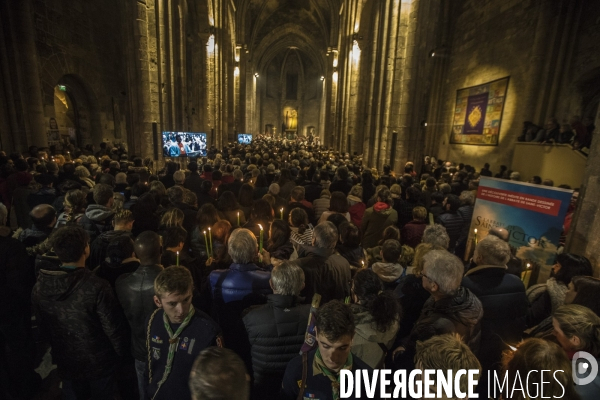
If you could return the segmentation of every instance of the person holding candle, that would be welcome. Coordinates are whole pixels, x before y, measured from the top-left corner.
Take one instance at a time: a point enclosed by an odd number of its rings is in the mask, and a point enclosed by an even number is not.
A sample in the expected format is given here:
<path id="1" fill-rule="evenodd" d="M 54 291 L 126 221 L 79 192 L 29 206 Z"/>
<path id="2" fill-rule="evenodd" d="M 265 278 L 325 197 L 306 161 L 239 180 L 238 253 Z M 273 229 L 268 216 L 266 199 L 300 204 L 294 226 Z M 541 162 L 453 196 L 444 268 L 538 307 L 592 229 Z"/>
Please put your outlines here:
<path id="1" fill-rule="evenodd" d="M 297 254 L 291 241 L 290 242 L 291 230 L 286 222 L 276 219 L 271 225 L 269 235 L 270 238 L 266 244 L 265 247 L 269 254 L 270 265 L 277 266 L 283 262 L 289 260 L 294 260 L 297 258 Z M 267 263 L 266 259 L 262 260 Z"/>
<path id="2" fill-rule="evenodd" d="M 254 234 L 256 238 L 260 238 L 260 229 L 259 225 L 263 226 L 263 231 L 264 241 L 269 241 L 269 228 L 271 223 L 274 219 L 274 212 L 272 208 L 268 202 L 264 199 L 260 199 L 255 202 L 252 210 L 250 219 L 242 226 L 250 231 Z"/>
<path id="3" fill-rule="evenodd" d="M 167 229 L 162 236 L 163 238 L 163 246 L 164 250 L 161 259 L 161 264 L 166 267 L 177 265 L 186 267 L 192 275 L 195 287 L 200 288 L 203 280 L 201 263 L 196 258 L 192 257 L 188 251 L 184 248 L 187 237 L 187 231 L 181 227 L 176 226 Z"/>
<path id="4" fill-rule="evenodd" d="M 486 379 L 488 370 L 493 369 L 496 364 L 500 362 L 503 351 L 507 350 L 505 343 L 517 343 L 521 341 L 528 309 L 528 303 L 523 282 L 517 277 L 507 273 L 506 263 L 510 258 L 510 249 L 508 244 L 497 237 L 489 235 L 477 243 L 472 261 L 477 265 L 468 271 L 462 281 L 462 286 L 467 288 L 478 297 L 482 304 L 484 313 L 481 323 L 481 341 L 479 350 L 476 354 L 481 362 L 484 373 L 481 379 Z M 487 384 L 482 386 L 487 388 Z"/>
<path id="5" fill-rule="evenodd" d="M 232 226 L 243 226 L 246 222 L 245 214 L 241 209 L 233 193 L 229 191 L 224 191 L 221 195 L 218 201 L 218 206 L 220 220 L 221 219 L 227 220 Z"/>

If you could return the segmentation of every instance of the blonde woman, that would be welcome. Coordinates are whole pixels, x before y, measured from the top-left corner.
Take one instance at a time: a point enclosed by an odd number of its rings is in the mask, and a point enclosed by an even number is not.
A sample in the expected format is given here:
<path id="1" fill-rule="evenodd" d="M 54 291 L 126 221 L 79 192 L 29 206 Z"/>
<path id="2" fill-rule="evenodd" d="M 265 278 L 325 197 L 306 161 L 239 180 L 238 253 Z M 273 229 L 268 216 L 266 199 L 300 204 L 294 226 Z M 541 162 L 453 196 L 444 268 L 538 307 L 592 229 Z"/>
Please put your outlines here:
<path id="1" fill-rule="evenodd" d="M 586 307 L 574 304 L 570 304 L 559 307 L 553 315 L 553 319 L 554 335 L 561 346 L 571 359 L 575 353 L 582 351 L 590 354 L 596 359 L 596 363 L 600 362 L 600 318 L 593 311 Z M 600 398 L 600 375 L 597 374 L 594 380 L 590 383 L 586 385 L 577 385 L 576 390 L 583 400 L 594 399 Z M 577 378 L 584 378 L 586 374 L 581 374 L 576 369 Z"/>

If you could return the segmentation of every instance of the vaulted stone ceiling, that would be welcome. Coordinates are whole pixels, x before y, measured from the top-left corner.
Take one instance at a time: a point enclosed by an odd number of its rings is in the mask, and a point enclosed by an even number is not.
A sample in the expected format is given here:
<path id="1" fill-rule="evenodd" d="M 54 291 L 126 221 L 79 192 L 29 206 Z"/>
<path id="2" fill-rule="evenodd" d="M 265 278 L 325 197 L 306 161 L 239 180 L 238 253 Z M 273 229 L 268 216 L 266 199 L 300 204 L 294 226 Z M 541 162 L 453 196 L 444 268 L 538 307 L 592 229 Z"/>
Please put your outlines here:
<path id="1" fill-rule="evenodd" d="M 238 10 L 237 15 L 238 40 L 242 41 L 250 53 L 255 67 L 259 71 L 264 70 L 275 57 L 279 56 L 290 48 L 297 48 L 302 58 L 308 57 L 324 71 L 326 49 L 337 41 L 338 30 L 339 0 L 242 0 L 237 3 Z"/>

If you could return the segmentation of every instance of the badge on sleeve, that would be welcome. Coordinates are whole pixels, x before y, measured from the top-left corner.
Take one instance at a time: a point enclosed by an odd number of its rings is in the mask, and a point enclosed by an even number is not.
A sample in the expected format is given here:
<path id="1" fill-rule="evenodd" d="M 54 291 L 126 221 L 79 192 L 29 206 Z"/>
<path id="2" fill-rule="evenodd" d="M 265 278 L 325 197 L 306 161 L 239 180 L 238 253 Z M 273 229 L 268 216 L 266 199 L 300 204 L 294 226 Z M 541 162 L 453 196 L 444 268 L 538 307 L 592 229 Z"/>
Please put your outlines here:
<path id="1" fill-rule="evenodd" d="M 157 360 L 161 359 L 160 358 L 160 348 L 156 348 L 154 347 L 152 348 L 153 352 L 153 358 Z"/>

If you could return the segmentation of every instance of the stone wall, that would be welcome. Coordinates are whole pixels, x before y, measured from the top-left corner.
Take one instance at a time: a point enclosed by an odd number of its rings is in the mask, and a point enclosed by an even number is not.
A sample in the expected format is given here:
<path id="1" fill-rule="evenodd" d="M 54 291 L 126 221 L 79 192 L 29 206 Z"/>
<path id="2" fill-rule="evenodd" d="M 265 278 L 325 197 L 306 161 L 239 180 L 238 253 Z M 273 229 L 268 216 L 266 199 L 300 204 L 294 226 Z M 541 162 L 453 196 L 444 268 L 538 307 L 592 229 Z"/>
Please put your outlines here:
<path id="1" fill-rule="evenodd" d="M 127 92 L 127 74 L 123 42 L 124 36 L 124 8 L 121 1 L 90 2 L 81 0 L 33 0 L 33 5 L 36 49 L 39 62 L 39 72 L 42 85 L 44 113 L 46 120 L 55 116 L 54 103 L 54 87 L 60 83 L 67 85 L 67 92 L 76 104 L 79 115 L 82 144 L 97 143 L 103 140 L 118 141 L 126 141 Z"/>
<path id="2" fill-rule="evenodd" d="M 445 71 L 442 82 L 437 85 L 438 101 L 437 118 L 428 132 L 429 139 L 427 151 L 443 159 L 464 162 L 480 168 L 488 161 L 496 172 L 501 164 L 511 166 L 515 143 L 521 131 L 523 121 L 528 120 L 542 126 L 550 116 L 566 123 L 572 114 L 596 116 L 599 84 L 589 85 L 599 74 L 600 60 L 600 10 L 594 2 L 585 0 L 561 1 L 540 0 L 474 1 L 454 2 L 453 14 L 450 19 L 449 40 L 441 55 L 444 59 Z M 498 147 L 449 144 L 453 110 L 458 89 L 484 83 L 510 75 L 510 81 L 504 109 Z"/>

